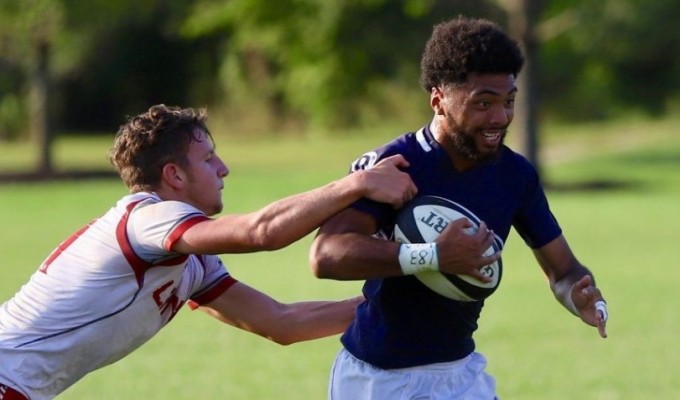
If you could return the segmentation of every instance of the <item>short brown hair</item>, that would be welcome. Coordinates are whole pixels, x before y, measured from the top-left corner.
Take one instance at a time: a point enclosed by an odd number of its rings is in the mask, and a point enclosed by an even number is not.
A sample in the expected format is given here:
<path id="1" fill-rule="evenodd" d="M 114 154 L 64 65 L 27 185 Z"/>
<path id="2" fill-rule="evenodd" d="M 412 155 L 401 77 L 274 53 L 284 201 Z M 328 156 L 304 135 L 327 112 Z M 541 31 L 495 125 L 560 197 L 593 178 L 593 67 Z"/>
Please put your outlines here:
<path id="1" fill-rule="evenodd" d="M 142 191 L 152 191 L 157 189 L 161 180 L 162 168 L 168 163 L 175 163 L 181 166 L 187 166 L 187 153 L 189 145 L 192 141 L 197 139 L 197 130 L 201 131 L 212 141 L 212 137 L 206 126 L 207 110 L 201 109 L 182 108 L 160 104 L 152 106 L 147 112 L 129 118 L 127 122 L 120 126 L 115 138 L 114 145 L 109 154 L 109 160 L 132 193 Z"/>

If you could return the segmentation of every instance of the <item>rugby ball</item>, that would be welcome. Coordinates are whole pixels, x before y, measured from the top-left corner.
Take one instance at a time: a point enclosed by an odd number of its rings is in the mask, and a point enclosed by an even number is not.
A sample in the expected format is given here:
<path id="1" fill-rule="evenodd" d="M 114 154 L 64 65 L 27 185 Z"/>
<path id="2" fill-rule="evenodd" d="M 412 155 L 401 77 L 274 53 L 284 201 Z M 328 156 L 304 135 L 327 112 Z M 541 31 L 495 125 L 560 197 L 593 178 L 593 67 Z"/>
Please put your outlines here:
<path id="1" fill-rule="evenodd" d="M 468 234 L 475 234 L 480 224 L 480 219 L 462 205 L 445 198 L 434 196 L 420 196 L 408 203 L 399 211 L 394 228 L 394 240 L 403 243 L 423 243 L 434 242 L 439 235 L 450 222 L 462 218 L 466 218 L 471 221 L 473 227 L 468 230 Z M 499 286 L 502 274 L 502 259 L 498 260 L 492 264 L 481 267 L 480 271 L 485 275 L 491 278 L 491 282 L 485 283 L 467 275 L 456 275 L 430 271 L 416 273 L 415 277 L 428 288 L 445 297 L 459 301 L 475 301 L 484 299 L 492 294 Z M 492 245 L 484 252 L 485 256 L 493 254 L 503 248 L 503 241 L 496 236 Z"/>

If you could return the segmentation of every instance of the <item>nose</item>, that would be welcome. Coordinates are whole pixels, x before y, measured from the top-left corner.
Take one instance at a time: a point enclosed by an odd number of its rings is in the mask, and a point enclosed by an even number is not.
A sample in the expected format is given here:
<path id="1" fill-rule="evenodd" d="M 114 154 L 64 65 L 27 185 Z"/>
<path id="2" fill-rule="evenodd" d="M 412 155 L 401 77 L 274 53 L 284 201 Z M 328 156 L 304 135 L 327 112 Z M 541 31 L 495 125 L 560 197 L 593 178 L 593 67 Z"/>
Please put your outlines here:
<path id="1" fill-rule="evenodd" d="M 489 122 L 494 125 L 500 126 L 504 126 L 510 123 L 513 117 L 514 109 L 503 106 L 499 105 L 499 106 L 494 107 L 491 113 L 490 120 Z"/>
<path id="2" fill-rule="evenodd" d="M 230 171 L 226 164 L 220 159 L 220 165 L 218 169 L 218 176 L 221 178 L 223 178 L 229 175 Z"/>

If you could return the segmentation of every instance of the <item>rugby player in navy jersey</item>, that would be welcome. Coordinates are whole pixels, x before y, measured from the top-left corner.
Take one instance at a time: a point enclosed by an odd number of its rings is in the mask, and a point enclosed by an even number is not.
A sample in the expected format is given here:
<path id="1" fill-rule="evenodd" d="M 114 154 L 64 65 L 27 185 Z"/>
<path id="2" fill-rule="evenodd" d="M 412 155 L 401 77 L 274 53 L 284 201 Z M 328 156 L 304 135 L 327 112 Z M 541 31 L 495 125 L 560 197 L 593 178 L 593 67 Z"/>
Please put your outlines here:
<path id="1" fill-rule="evenodd" d="M 550 209 L 536 170 L 526 159 L 503 144 L 507 129 L 513 118 L 516 80 L 524 61 L 517 43 L 491 21 L 459 17 L 436 26 L 421 59 L 421 84 L 430 95 L 430 103 L 434 116 L 431 122 L 414 132 L 407 133 L 364 155 L 352 164 L 352 171 L 370 168 L 378 161 L 395 154 L 402 154 L 410 164 L 405 169 L 416 184 L 419 196 L 432 195 L 447 198 L 468 208 L 483 221 L 475 235 L 466 234 L 469 223 L 462 219 L 450 223 L 436 241 L 423 247 L 435 256 L 427 268 L 449 273 L 470 275 L 484 282 L 488 279 L 477 269 L 496 261 L 500 255 L 482 256 L 496 235 L 505 242 L 513 226 L 531 250 L 545 273 L 556 298 L 568 310 L 606 337 L 606 306 L 591 272 L 576 259 Z M 311 267 L 316 277 L 341 280 L 366 280 L 363 289 L 366 300 L 357 309 L 356 318 L 340 339 L 343 345 L 331 372 L 329 400 L 393 399 L 496 399 L 495 380 L 485 372 L 486 360 L 475 348 L 473 337 L 484 300 L 465 302 L 452 300 L 429 289 L 412 275 L 415 271 L 401 255 L 409 247 L 391 240 L 397 210 L 369 200 L 361 200 L 324 222 L 315 239 L 310 254 Z"/>

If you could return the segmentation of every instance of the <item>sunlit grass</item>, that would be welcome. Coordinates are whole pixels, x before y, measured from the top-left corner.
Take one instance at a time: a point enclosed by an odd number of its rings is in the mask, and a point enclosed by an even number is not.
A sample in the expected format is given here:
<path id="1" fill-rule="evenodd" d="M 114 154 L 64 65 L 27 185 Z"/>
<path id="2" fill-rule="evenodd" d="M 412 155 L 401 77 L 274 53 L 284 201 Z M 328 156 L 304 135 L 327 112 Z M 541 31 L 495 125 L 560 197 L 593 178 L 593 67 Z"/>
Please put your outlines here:
<path id="1" fill-rule="evenodd" d="M 582 324 L 554 301 L 539 267 L 519 237 L 511 235 L 504 252 L 505 274 L 499 291 L 487 301 L 476 336 L 479 350 L 489 358 L 489 370 L 496 377 L 501 398 L 526 400 L 563 399 L 625 400 L 675 398 L 680 388 L 674 373 L 680 365 L 680 347 L 675 344 L 680 321 L 674 306 L 680 302 L 675 285 L 680 276 L 672 261 L 680 254 L 677 241 L 680 236 L 680 138 L 676 134 L 680 121 L 660 121 L 560 128 L 546 137 L 547 152 L 559 144 L 573 153 L 546 163 L 545 175 L 551 183 L 548 192 L 552 208 L 578 258 L 593 270 L 608 301 L 611 317 L 608 340 L 600 339 L 595 330 Z M 340 345 L 336 337 L 282 348 L 255 336 L 219 324 L 199 312 L 183 311 L 163 332 L 127 359 L 92 374 L 60 397 L 64 399 L 197 399 L 325 399 L 329 367 Z M 217 135 L 218 151 L 233 170 L 224 193 L 226 212 L 252 210 L 276 198 L 311 188 L 344 174 L 352 159 L 397 133 L 383 132 L 369 136 L 361 135 L 272 138 L 242 138 Z M 127 190 L 116 180 L 0 185 L 0 213 L 3 260 L 0 270 L 0 301 L 7 299 L 24 283 L 49 251 L 70 233 L 110 207 Z M 237 278 L 284 301 L 352 296 L 358 292 L 362 283 L 314 280 L 307 268 L 307 253 L 311 237 L 278 252 L 246 255 L 226 255 L 222 258 Z M 105 157 L 111 138 L 99 137 L 82 142 L 80 138 L 69 138 L 59 143 L 58 160 L 62 167 L 108 166 Z M 0 144 L 0 171 L 25 161 L 15 148 Z M 598 190 L 582 190 L 592 183 L 615 182 Z M 617 144 L 625 137 L 637 140 L 633 146 Z"/>

